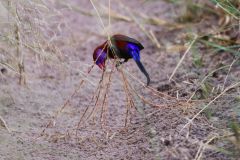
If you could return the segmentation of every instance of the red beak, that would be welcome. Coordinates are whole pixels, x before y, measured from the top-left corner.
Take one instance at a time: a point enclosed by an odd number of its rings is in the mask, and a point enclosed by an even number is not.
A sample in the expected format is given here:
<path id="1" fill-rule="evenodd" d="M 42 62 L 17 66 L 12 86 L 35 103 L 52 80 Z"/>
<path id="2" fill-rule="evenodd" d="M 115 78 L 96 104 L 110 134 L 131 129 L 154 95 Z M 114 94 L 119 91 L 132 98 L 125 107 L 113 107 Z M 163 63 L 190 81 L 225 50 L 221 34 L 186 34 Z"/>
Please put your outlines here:
<path id="1" fill-rule="evenodd" d="M 105 64 L 98 64 L 99 68 L 103 70 L 105 68 Z"/>

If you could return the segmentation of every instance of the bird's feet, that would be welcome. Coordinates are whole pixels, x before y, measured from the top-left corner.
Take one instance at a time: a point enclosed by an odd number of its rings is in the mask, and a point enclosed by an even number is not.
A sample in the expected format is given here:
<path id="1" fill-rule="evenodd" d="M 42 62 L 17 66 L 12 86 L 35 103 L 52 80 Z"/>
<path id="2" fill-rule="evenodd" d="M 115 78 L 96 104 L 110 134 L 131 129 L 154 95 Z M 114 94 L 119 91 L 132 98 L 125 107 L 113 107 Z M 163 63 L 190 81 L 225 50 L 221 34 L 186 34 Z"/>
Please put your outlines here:
<path id="1" fill-rule="evenodd" d="M 115 67 L 117 68 L 124 62 L 119 61 L 117 61 Z"/>
<path id="2" fill-rule="evenodd" d="M 116 66 L 115 64 L 116 68 L 117 68 L 124 63 L 128 61 L 129 60 L 124 59 L 126 60 L 120 61 L 120 60 L 116 62 Z"/>

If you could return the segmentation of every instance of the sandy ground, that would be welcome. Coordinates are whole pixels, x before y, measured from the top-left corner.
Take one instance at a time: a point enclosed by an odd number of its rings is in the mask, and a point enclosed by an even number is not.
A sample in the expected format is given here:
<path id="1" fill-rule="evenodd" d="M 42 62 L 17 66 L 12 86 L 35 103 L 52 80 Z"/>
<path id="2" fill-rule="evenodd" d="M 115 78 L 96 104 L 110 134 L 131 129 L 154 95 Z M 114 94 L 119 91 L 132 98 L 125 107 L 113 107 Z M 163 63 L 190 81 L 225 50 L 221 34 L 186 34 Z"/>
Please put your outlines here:
<path id="1" fill-rule="evenodd" d="M 142 103 L 138 97 L 135 103 L 143 112 L 139 112 L 132 108 L 130 122 L 124 127 L 126 112 L 126 98 L 120 73 L 115 68 L 111 81 L 110 89 L 107 99 L 107 106 L 106 123 L 102 128 L 99 120 L 100 110 L 95 112 L 96 116 L 95 121 L 91 118 L 83 123 L 78 131 L 78 136 L 75 135 L 75 129 L 82 114 L 88 106 L 92 107 L 94 103 L 90 101 L 95 92 L 101 78 L 102 71 L 96 65 L 88 75 L 87 72 L 92 63 L 92 53 L 95 47 L 103 42 L 106 38 L 96 17 L 84 15 L 77 11 L 68 9 L 59 4 L 54 4 L 62 15 L 51 18 L 62 23 L 59 30 L 53 22 L 51 27 L 57 34 L 57 39 L 53 40 L 52 44 L 56 45 L 61 52 L 62 61 L 37 63 L 34 56 L 26 57 L 27 86 L 18 86 L 18 77 L 9 71 L 5 74 L 0 74 L 0 114 L 7 124 L 12 133 L 8 133 L 4 128 L 0 128 L 0 160 L 46 160 L 113 159 L 194 159 L 197 152 L 202 142 L 206 142 L 215 133 L 221 132 L 202 114 L 198 116 L 190 130 L 188 128 L 179 132 L 197 110 L 191 102 L 189 106 L 183 103 L 172 102 L 151 94 L 149 90 L 142 87 L 138 82 L 127 75 L 128 80 L 137 90 L 139 94 L 144 96 L 150 101 L 161 106 L 152 107 Z M 163 85 L 168 84 L 168 79 L 180 57 L 179 53 L 168 53 L 163 49 L 158 49 L 141 30 L 136 23 L 112 20 L 111 31 L 131 36 L 142 42 L 145 48 L 141 53 L 142 60 L 152 79 L 150 86 L 155 89 L 163 90 L 167 93 L 168 89 L 164 90 Z M 136 12 L 143 13 L 150 16 L 155 16 L 164 20 L 173 21 L 172 6 L 162 1 L 153 1 L 139 4 L 137 0 L 132 0 L 125 3 Z M 191 60 L 186 59 L 184 64 L 177 73 L 179 86 L 173 85 L 170 93 L 175 96 L 178 89 L 180 97 L 189 96 L 191 86 L 180 83 L 196 73 L 186 64 Z M 162 45 L 181 43 L 180 38 L 180 31 L 170 31 L 165 27 L 161 27 L 154 25 L 145 25 L 147 30 L 153 30 Z M 70 102 L 62 112 L 55 120 L 55 124 L 47 128 L 43 136 L 39 137 L 42 131 L 56 113 L 79 85 L 82 79 L 85 79 L 84 83 L 77 94 L 71 98 Z M 144 77 L 139 71 L 135 64 L 132 60 L 123 66 L 133 75 L 142 81 L 146 81 Z M 82 0 L 69 2 L 70 5 L 94 12 L 90 2 Z M 206 151 L 203 156 L 204 159 L 228 159 L 225 154 L 214 151 Z M 126 12 L 120 9 L 112 3 L 112 8 L 126 15 Z M 103 23 L 107 24 L 109 20 L 105 19 Z M 207 72 L 201 69 L 200 73 Z M 96 106 L 100 107 L 102 101 Z"/>

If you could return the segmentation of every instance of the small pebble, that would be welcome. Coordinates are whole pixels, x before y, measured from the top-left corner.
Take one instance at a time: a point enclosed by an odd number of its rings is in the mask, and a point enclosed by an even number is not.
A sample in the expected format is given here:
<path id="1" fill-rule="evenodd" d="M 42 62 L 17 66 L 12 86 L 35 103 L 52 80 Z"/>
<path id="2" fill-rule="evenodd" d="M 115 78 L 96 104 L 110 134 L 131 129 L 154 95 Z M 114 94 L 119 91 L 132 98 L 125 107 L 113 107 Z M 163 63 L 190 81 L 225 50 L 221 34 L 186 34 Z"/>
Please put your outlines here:
<path id="1" fill-rule="evenodd" d="M 7 69 L 5 68 L 1 68 L 1 70 L 0 70 L 2 74 L 6 74 L 7 73 Z"/>
<path id="2" fill-rule="evenodd" d="M 172 143 L 168 140 L 164 140 L 164 145 L 166 146 L 168 146 Z"/>

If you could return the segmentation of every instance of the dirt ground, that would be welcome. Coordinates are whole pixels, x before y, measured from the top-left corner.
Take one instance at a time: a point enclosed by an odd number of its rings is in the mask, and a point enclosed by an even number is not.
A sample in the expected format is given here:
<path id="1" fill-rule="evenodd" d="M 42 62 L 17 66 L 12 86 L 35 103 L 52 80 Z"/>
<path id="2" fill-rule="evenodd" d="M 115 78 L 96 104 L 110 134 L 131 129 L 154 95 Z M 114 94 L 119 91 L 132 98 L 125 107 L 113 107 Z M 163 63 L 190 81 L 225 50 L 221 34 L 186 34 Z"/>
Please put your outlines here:
<path id="1" fill-rule="evenodd" d="M 154 159 L 189 160 L 195 158 L 200 147 L 216 134 L 224 133 L 227 126 L 227 120 L 231 119 L 234 113 L 229 107 L 236 104 L 231 96 L 238 92 L 239 88 L 234 89 L 220 100 L 211 105 L 211 109 L 215 109 L 212 118 L 208 119 L 206 114 L 200 114 L 189 127 L 182 128 L 201 108 L 202 101 L 189 102 L 179 101 L 157 96 L 156 92 L 143 87 L 138 80 L 145 83 L 146 79 L 140 72 L 132 59 L 122 67 L 131 74 L 126 74 L 127 79 L 135 89 L 137 93 L 156 105 L 144 104 L 138 96 L 134 97 L 134 102 L 138 109 L 131 108 L 128 122 L 125 128 L 126 110 L 127 102 L 120 70 L 114 69 L 107 97 L 104 122 L 100 122 L 101 108 L 104 95 L 101 91 L 100 101 L 97 105 L 98 109 L 94 112 L 95 116 L 83 121 L 76 134 L 76 128 L 80 118 L 88 106 L 93 108 L 96 98 L 91 100 L 95 94 L 101 78 L 102 72 L 96 65 L 89 74 L 87 73 L 93 62 L 92 55 L 94 48 L 106 40 L 106 34 L 100 26 L 99 19 L 95 16 L 83 14 L 79 9 L 96 14 L 89 0 L 73 0 L 68 3 L 72 8 L 54 1 L 51 5 L 60 13 L 48 19 L 50 28 L 46 28 L 46 34 L 61 54 L 61 60 L 36 61 L 34 54 L 28 54 L 25 58 L 25 67 L 27 84 L 23 86 L 18 84 L 18 76 L 9 70 L 5 73 L 0 74 L 0 114 L 8 126 L 10 133 L 2 127 L 0 131 L 0 160 L 41 160 L 118 159 Z M 186 83 L 196 79 L 200 79 L 215 68 L 217 60 L 222 59 L 224 64 L 231 64 L 232 58 L 226 58 L 222 56 L 206 58 L 206 65 L 200 69 L 193 68 L 191 61 L 191 52 L 187 56 L 182 65 L 177 71 L 171 84 L 168 79 L 182 55 L 177 51 L 168 51 L 168 46 L 184 43 L 181 37 L 186 32 L 196 28 L 169 29 L 169 27 L 156 25 L 148 23 L 144 25 L 145 29 L 153 31 L 161 45 L 159 50 L 135 22 L 129 22 L 111 18 L 111 33 L 121 33 L 137 39 L 142 43 L 145 48 L 141 53 L 141 58 L 151 78 L 151 88 L 181 99 L 188 99 L 196 88 L 195 83 Z M 175 10 L 171 4 L 163 1 L 153 1 L 145 2 L 138 0 L 132 0 L 122 2 L 134 12 L 156 17 L 169 22 L 174 22 L 176 16 L 181 9 Z M 217 150 L 206 148 L 201 159 L 237 159 Z M 239 66 L 234 66 L 226 86 L 240 77 Z M 43 130 L 68 99 L 71 99 L 64 109 L 40 137 Z M 221 84 L 226 76 L 226 72 L 219 72 L 217 77 L 210 80 L 215 84 Z M 132 17 L 114 1 L 112 5 L 112 9 L 123 15 Z M 78 87 L 83 78 L 85 80 L 78 92 L 72 98 L 71 95 Z M 226 146 L 224 142 L 211 142 L 218 146 Z M 206 31 L 211 28 L 208 23 L 198 24 L 206 27 Z M 105 16 L 102 20 L 107 27 L 108 20 Z M 109 2 L 105 1 L 100 3 L 107 6 Z M 112 72 L 107 71 L 105 77 Z M 240 119 L 239 115 L 235 115 L 236 119 Z M 56 37 L 53 39 L 54 31 Z M 132 75 L 137 79 L 132 79 Z"/>

